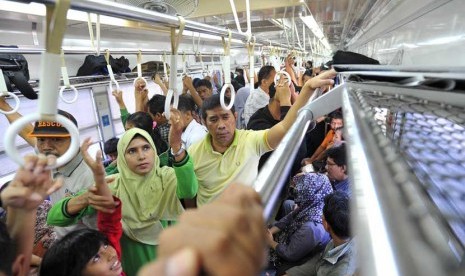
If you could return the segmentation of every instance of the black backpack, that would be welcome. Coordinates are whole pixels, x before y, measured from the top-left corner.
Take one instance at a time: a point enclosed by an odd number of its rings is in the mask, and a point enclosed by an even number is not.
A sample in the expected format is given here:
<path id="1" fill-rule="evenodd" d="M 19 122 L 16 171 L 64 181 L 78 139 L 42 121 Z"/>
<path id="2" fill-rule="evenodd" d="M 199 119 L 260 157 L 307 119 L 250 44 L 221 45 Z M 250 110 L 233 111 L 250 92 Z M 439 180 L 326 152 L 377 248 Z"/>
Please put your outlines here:
<path id="1" fill-rule="evenodd" d="M 28 99 L 37 99 L 38 97 L 37 93 L 33 89 L 28 82 L 30 78 L 29 76 L 28 65 L 26 58 L 20 54 L 0 54 L 0 68 L 2 69 L 4 77 L 7 87 L 8 91 L 13 92 L 13 88 L 11 84 L 14 84 L 17 89 Z M 0 46 L 0 47 L 13 48 L 17 48 L 17 46 Z"/>
<path id="2" fill-rule="evenodd" d="M 105 75 L 109 74 L 106 61 L 104 55 L 94 56 L 96 55 L 87 55 L 82 66 L 78 69 L 77 76 Z M 129 65 L 129 61 L 123 56 L 119 58 L 115 59 L 110 55 L 110 64 L 114 74 L 130 72 Z"/>

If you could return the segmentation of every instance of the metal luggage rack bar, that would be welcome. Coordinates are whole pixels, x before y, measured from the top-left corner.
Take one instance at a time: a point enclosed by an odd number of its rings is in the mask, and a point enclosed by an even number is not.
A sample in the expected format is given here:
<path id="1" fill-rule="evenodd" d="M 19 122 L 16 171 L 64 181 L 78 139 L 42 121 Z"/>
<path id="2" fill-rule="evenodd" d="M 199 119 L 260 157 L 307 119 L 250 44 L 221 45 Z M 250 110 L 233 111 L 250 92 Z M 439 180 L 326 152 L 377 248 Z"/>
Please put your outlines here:
<path id="1" fill-rule="evenodd" d="M 462 275 L 465 271 L 464 261 L 465 243 L 465 190 L 463 186 L 465 179 L 465 116 L 463 112 L 465 105 L 465 93 L 461 91 L 452 91 L 425 89 L 375 82 L 355 83 L 347 81 L 309 104 L 300 111 L 296 121 L 260 172 L 253 185 L 262 196 L 265 207 L 265 219 L 269 220 L 274 208 L 279 204 L 278 197 L 284 182 L 281 176 L 286 174 L 294 157 L 295 147 L 301 143 L 309 121 L 338 108 L 343 107 L 345 123 L 344 134 L 348 139 L 349 161 L 349 172 L 353 185 L 353 224 L 359 246 L 361 275 Z M 431 72 L 431 77 L 451 79 L 458 74 L 447 75 Z M 465 75 L 461 74 L 456 82 L 462 81 Z"/>

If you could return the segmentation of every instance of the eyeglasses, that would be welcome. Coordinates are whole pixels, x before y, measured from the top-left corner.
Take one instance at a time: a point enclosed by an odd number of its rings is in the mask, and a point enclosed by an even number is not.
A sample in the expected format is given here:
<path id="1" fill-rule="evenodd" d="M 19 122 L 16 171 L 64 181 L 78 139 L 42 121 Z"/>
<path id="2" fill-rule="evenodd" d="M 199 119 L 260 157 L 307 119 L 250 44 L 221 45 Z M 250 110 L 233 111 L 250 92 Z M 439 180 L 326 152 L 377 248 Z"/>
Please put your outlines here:
<path id="1" fill-rule="evenodd" d="M 327 161 L 325 166 L 335 166 L 336 165 L 337 167 L 337 164 L 333 163 L 329 163 Z"/>

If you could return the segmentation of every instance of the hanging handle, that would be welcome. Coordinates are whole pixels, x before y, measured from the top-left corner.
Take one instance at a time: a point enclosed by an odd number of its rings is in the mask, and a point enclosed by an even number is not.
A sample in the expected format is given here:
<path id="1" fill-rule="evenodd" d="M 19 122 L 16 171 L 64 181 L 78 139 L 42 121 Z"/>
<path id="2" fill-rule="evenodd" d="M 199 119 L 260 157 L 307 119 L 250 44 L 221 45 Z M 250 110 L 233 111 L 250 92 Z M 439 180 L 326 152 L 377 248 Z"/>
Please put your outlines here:
<path id="1" fill-rule="evenodd" d="M 231 83 L 230 68 L 231 64 L 230 55 L 230 51 L 231 39 L 232 35 L 230 30 L 228 30 L 228 43 L 223 36 L 222 38 L 224 50 L 223 68 L 224 74 L 224 78 L 225 82 L 221 90 L 220 95 L 220 101 L 222 108 L 226 110 L 230 110 L 232 107 L 234 103 L 235 95 L 235 90 Z M 226 97 L 225 93 L 228 88 L 230 89 L 231 99 L 230 97 L 230 102 L 228 106 L 225 105 L 225 97 Z"/>
<path id="2" fill-rule="evenodd" d="M 5 96 L 11 96 L 15 101 L 15 105 L 11 111 L 7 111 L 0 109 L 0 113 L 7 114 L 5 115 L 16 113 L 18 110 L 20 105 L 20 101 L 18 96 L 13 93 L 9 92 L 7 89 L 6 83 L 4 77 L 3 72 L 0 68 L 0 97 Z"/>
<path id="3" fill-rule="evenodd" d="M 118 91 L 120 91 L 120 87 L 118 82 L 116 80 L 110 64 L 110 52 L 107 48 L 106 52 L 105 57 L 107 64 L 107 69 L 109 73 L 110 79 L 109 85 L 110 89 L 110 91 L 113 91 L 113 87 L 112 85 L 114 82 L 117 90 Z"/>
<path id="4" fill-rule="evenodd" d="M 57 87 L 59 86 L 60 56 L 61 48 L 66 26 L 66 15 L 70 5 L 70 0 L 57 0 L 54 6 L 46 6 L 46 51 L 42 54 L 41 61 L 41 73 L 39 91 L 40 89 L 38 112 L 24 116 L 10 125 L 5 134 L 4 141 L 5 150 L 12 160 L 21 165 L 24 165 L 24 161 L 21 157 L 14 143 L 18 132 L 24 128 L 25 125 L 38 120 L 55 121 L 63 125 L 69 132 L 71 136 L 71 143 L 69 148 L 66 153 L 59 157 L 53 168 L 62 166 L 70 161 L 77 153 L 79 149 L 79 132 L 77 128 L 71 120 L 61 115 L 57 114 L 58 99 L 58 95 Z"/>
<path id="5" fill-rule="evenodd" d="M 133 85 L 136 86 L 137 81 L 141 79 L 142 80 L 144 81 L 146 88 L 148 85 L 148 84 L 145 78 L 143 78 L 142 73 L 141 63 L 142 59 L 142 54 L 140 50 L 139 51 L 137 55 L 137 71 L 138 77 L 134 80 Z"/>
<path id="6" fill-rule="evenodd" d="M 291 78 L 289 74 L 286 71 L 282 70 L 283 71 L 278 71 L 275 76 L 274 81 L 275 85 L 277 85 L 279 81 L 281 75 L 283 75 L 287 78 L 287 82 L 288 82 L 290 86 L 292 82 L 291 83 Z"/>
<path id="7" fill-rule="evenodd" d="M 178 50 L 180 42 L 185 25 L 185 21 L 183 17 L 178 16 L 179 24 L 180 24 L 178 33 L 176 35 L 176 28 L 171 28 L 171 50 L 172 56 L 171 54 L 170 73 L 170 86 L 169 84 L 170 89 L 168 91 L 165 102 L 165 108 L 164 113 L 166 118 L 169 120 L 170 116 L 170 107 L 172 98 L 174 98 L 173 104 L 173 108 L 177 109 L 178 104 L 179 100 L 179 94 L 177 88 L 177 66 Z"/>
<path id="8" fill-rule="evenodd" d="M 78 97 L 78 91 L 75 87 L 75 86 L 70 84 L 69 78 L 66 65 L 65 62 L 64 53 L 62 49 L 60 54 L 62 65 L 61 70 L 62 74 L 63 82 L 64 85 L 60 88 L 59 94 L 62 101 L 66 103 L 71 104 L 77 101 Z M 68 100 L 65 98 L 63 93 L 66 88 L 70 89 L 73 91 L 74 95 L 72 99 Z"/>
<path id="9" fill-rule="evenodd" d="M 254 80 L 255 76 L 254 61 L 254 55 L 255 41 L 256 43 L 255 35 L 252 40 L 254 42 L 249 42 L 247 47 L 249 60 L 249 85 L 250 93 L 252 93 L 254 89 Z"/>

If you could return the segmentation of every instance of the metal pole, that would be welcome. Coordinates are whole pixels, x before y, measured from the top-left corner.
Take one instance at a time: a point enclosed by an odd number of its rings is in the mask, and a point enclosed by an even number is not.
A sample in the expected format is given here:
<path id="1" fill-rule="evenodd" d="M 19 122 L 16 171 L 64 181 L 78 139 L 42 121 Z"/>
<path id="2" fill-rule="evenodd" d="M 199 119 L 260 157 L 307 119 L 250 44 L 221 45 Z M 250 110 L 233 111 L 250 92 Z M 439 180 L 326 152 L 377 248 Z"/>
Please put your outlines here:
<path id="1" fill-rule="evenodd" d="M 299 112 L 296 120 L 284 137 L 278 147 L 269 158 L 253 183 L 255 190 L 261 195 L 264 208 L 264 217 L 267 222 L 272 218 L 273 212 L 278 203 L 278 198 L 283 186 L 286 177 L 290 169 L 295 158 L 295 155 L 301 143 L 308 128 L 310 121 L 341 107 L 342 99 L 343 86 L 339 86 L 303 107 Z"/>
<path id="2" fill-rule="evenodd" d="M 145 49 L 138 50 L 136 49 L 109 49 L 111 54 L 132 54 L 136 55 L 140 52 L 145 55 L 161 55 L 165 54 L 170 55 L 170 54 L 167 50 Z M 27 49 L 21 48 L 0 48 L 0 53 L 4 53 L 27 54 L 40 54 L 46 51 L 44 48 L 31 48 Z M 63 50 L 66 55 L 84 55 L 95 54 L 95 50 L 91 49 L 66 49 L 66 46 Z M 200 53 L 204 56 L 219 56 L 223 54 L 217 53 L 219 54 L 208 52 Z M 183 54 L 191 56 L 197 54 L 193 52 L 184 52 Z"/>

